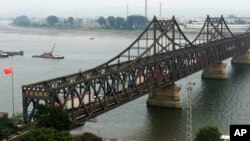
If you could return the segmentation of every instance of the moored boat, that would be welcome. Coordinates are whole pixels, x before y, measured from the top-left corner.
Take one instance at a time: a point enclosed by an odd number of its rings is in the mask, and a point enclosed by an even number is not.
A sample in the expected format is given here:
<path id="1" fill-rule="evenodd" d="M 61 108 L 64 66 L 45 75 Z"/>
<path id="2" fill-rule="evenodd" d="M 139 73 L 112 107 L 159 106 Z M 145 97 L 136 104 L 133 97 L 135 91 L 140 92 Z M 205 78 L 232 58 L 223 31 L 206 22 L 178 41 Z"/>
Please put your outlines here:
<path id="1" fill-rule="evenodd" d="M 9 56 L 1 50 L 0 51 L 0 58 L 4 58 Z"/>
<path id="2" fill-rule="evenodd" d="M 50 55 L 45 53 L 41 55 L 34 55 L 31 57 L 40 58 L 45 58 L 58 59 L 64 59 L 64 56 L 56 55 Z"/>
<path id="3" fill-rule="evenodd" d="M 9 56 L 20 55 L 22 56 L 23 54 L 24 56 L 24 52 L 22 51 L 18 51 L 20 52 L 3 52 L 5 53 Z"/>
<path id="4" fill-rule="evenodd" d="M 64 56 L 58 55 L 53 55 L 53 52 L 55 48 L 55 43 L 51 52 L 46 52 L 41 55 L 33 55 L 32 57 L 40 58 L 44 58 L 57 59 L 64 59 Z"/>

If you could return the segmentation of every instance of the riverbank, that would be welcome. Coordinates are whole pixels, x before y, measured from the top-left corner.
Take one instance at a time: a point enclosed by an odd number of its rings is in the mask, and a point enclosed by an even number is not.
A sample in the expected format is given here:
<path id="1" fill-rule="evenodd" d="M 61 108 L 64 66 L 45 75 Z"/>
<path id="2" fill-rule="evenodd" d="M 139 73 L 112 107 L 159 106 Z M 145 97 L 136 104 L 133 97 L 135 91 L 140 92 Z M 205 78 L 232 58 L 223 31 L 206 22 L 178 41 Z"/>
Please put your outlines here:
<path id="1" fill-rule="evenodd" d="M 15 26 L 11 25 L 11 21 L 4 20 L 0 20 L 0 32 L 3 33 L 7 33 L 24 34 L 28 34 L 47 35 L 85 35 L 87 34 L 92 35 L 96 35 L 96 34 L 105 36 L 110 35 L 126 36 L 137 35 L 141 33 L 143 31 L 141 30 L 121 30 L 109 29 L 105 29 L 97 27 L 92 28 L 90 27 L 72 28 L 54 27 L 23 27 Z"/>
<path id="2" fill-rule="evenodd" d="M 108 29 L 97 27 L 81 27 L 77 28 L 59 27 L 25 27 L 15 26 L 11 24 L 11 21 L 8 21 L 0 20 L 0 32 L 7 33 L 29 34 L 48 35 L 87 35 L 85 34 L 91 35 L 95 35 L 97 34 L 103 36 L 111 35 L 124 36 L 135 36 L 140 34 L 144 29 L 132 30 L 128 30 L 112 29 Z M 182 28 L 183 32 L 191 34 L 196 34 L 198 33 L 200 29 L 183 29 Z"/>
<path id="3" fill-rule="evenodd" d="M 108 29 L 97 27 L 81 27 L 77 28 L 63 27 L 25 27 L 15 26 L 11 24 L 12 22 L 13 21 L 5 20 L 0 20 L 0 33 L 8 33 L 27 34 L 47 35 L 84 35 L 88 34 L 91 35 L 95 35 L 97 34 L 102 36 L 113 35 L 124 36 L 128 36 L 139 35 L 143 30 L 144 29 L 132 30 L 128 30 L 112 29 Z M 190 29 L 182 27 L 182 31 L 185 33 L 189 34 L 193 34 L 195 35 L 200 32 L 201 29 Z M 231 30 L 235 33 L 241 33 L 246 31 L 243 29 L 233 29 Z"/>

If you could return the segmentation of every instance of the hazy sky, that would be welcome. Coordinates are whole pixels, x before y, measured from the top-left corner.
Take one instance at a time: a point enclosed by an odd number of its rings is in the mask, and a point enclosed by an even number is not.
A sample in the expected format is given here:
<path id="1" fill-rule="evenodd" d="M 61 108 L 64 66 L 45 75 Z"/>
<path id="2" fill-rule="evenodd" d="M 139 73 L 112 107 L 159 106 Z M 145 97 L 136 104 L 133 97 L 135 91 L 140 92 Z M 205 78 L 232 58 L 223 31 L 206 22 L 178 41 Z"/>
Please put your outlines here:
<path id="1" fill-rule="evenodd" d="M 91 17 L 114 15 L 115 16 L 126 16 L 126 5 L 129 4 L 129 14 L 139 14 L 144 15 L 144 0 L 0 0 L 0 17 L 15 17 L 19 15 L 25 15 L 33 17 L 42 17 L 50 15 L 65 16 Z M 176 15 L 193 16 L 201 14 L 205 16 L 210 13 L 215 14 L 239 14 L 243 15 L 250 14 L 250 0 L 148 0 L 148 11 L 150 16 L 155 15 L 159 15 L 159 2 L 162 1 L 163 14 L 164 16 Z"/>

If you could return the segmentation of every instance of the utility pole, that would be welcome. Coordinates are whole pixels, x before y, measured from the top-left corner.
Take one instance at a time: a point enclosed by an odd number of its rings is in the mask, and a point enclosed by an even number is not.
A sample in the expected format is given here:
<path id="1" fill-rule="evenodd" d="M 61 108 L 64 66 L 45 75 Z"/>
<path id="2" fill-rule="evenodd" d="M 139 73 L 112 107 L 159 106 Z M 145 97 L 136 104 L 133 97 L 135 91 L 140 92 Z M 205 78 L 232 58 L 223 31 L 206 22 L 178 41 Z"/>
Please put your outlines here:
<path id="1" fill-rule="evenodd" d="M 13 75 L 14 75 L 13 73 L 13 69 L 11 67 L 12 71 L 11 77 L 12 81 L 12 107 L 13 105 L 12 109 L 13 107 L 12 111 L 13 109 L 12 113 L 13 111 L 12 115 L 14 118 L 15 110 L 15 106 L 14 102 L 15 104 L 14 93 L 14 84 L 13 79 L 14 81 Z"/>
<path id="2" fill-rule="evenodd" d="M 161 19 L 162 15 L 162 3 L 160 1 L 159 14 L 159 19 Z"/>
<path id="3" fill-rule="evenodd" d="M 147 12 L 147 0 L 145 0 L 145 17 L 148 21 Z M 146 31 L 146 48 L 148 48 L 148 31 Z M 150 51 L 146 54 L 149 56 L 150 56 Z"/>
<path id="4" fill-rule="evenodd" d="M 127 3 L 127 18 L 129 14 L 129 5 Z"/>
<path id="5" fill-rule="evenodd" d="M 189 82 L 185 83 L 185 86 L 188 92 L 187 101 L 187 137 L 186 141 L 193 141 L 192 138 L 192 101 L 191 96 L 192 90 L 195 84 L 195 82 Z"/>
<path id="6" fill-rule="evenodd" d="M 147 0 L 145 0 L 145 16 L 147 19 Z"/>

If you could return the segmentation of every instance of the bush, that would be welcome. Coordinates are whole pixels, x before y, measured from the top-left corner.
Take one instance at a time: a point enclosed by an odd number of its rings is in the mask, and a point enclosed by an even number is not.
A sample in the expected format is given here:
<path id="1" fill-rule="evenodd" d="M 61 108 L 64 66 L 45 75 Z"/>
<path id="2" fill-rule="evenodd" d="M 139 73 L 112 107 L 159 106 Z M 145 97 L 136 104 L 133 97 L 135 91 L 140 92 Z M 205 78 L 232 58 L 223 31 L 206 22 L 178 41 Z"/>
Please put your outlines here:
<path id="1" fill-rule="evenodd" d="M 13 24 L 19 26 L 30 26 L 31 24 L 31 23 L 28 17 L 24 15 L 23 16 L 19 16 L 17 17 L 13 20 Z"/>
<path id="2" fill-rule="evenodd" d="M 195 141 L 220 141 L 221 134 L 218 129 L 217 127 L 213 126 L 207 126 L 202 128 L 201 128 L 196 135 Z"/>
<path id="3" fill-rule="evenodd" d="M 33 130 L 26 134 L 20 138 L 20 141 L 75 141 L 75 140 L 71 134 L 67 131 L 59 131 L 55 129 L 51 128 L 37 128 Z"/>
<path id="4" fill-rule="evenodd" d="M 52 15 L 48 17 L 47 18 L 46 20 L 48 25 L 52 26 L 59 22 L 59 18 L 56 16 Z"/>
<path id="5" fill-rule="evenodd" d="M 99 137 L 91 133 L 86 133 L 79 135 L 75 136 L 75 139 L 78 141 L 101 141 L 103 140 Z"/>
<path id="6" fill-rule="evenodd" d="M 12 119 L 13 124 L 18 126 L 19 125 L 23 125 L 24 124 L 23 117 L 23 113 L 17 113 L 11 117 L 11 121 Z"/>
<path id="7" fill-rule="evenodd" d="M 127 20 L 123 19 L 125 18 L 119 17 L 115 18 L 114 16 L 109 16 L 106 20 L 104 17 L 100 17 L 97 21 L 101 27 L 105 28 L 118 29 L 142 29 L 146 27 L 147 26 L 149 22 L 147 18 L 143 16 L 137 15 L 132 15 L 127 17 Z"/>
<path id="8" fill-rule="evenodd" d="M 36 111 L 34 115 L 34 119 L 38 127 L 44 127 L 48 128 L 50 127 L 54 128 L 58 130 L 69 130 L 71 122 L 70 121 L 68 116 L 66 112 L 61 109 L 56 108 L 43 105 L 39 105 L 37 106 L 36 107 Z"/>
<path id="9" fill-rule="evenodd" d="M 11 119 L 4 117 L 2 118 L 0 118 L 0 140 L 7 138 L 8 136 L 16 132 L 18 128 L 15 126 L 11 120 Z"/>

